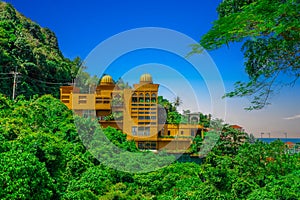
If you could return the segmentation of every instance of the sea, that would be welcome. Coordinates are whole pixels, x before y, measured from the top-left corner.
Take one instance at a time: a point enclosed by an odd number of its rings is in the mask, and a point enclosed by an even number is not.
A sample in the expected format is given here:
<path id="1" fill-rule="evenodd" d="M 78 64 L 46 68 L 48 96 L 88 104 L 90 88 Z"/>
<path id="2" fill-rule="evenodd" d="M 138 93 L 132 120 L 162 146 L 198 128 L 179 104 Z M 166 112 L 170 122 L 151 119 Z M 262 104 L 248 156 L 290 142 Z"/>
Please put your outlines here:
<path id="1" fill-rule="evenodd" d="M 257 138 L 257 139 L 267 143 L 270 143 L 276 140 L 280 140 L 285 143 L 288 142 L 296 143 L 300 143 L 300 138 Z"/>

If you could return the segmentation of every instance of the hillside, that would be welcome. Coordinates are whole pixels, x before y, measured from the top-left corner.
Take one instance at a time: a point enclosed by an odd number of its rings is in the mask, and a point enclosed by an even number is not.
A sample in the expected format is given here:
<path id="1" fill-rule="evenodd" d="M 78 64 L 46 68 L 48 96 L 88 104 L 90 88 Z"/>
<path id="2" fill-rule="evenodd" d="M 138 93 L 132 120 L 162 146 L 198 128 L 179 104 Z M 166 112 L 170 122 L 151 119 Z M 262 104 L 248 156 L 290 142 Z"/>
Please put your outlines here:
<path id="1" fill-rule="evenodd" d="M 299 199 L 300 179 L 300 154 L 288 155 L 286 147 L 282 142 L 278 141 L 267 144 L 258 141 L 252 144 L 246 143 L 239 145 L 220 140 L 201 165 L 194 163 L 180 163 L 176 162 L 165 166 L 164 162 L 168 162 L 168 155 L 162 160 L 158 160 L 163 168 L 157 170 L 154 153 L 148 152 L 138 152 L 133 143 L 126 141 L 126 136 L 119 131 L 109 127 L 101 131 L 99 125 L 87 119 L 72 116 L 72 112 L 57 99 L 47 95 L 37 98 L 33 98 L 29 101 L 19 98 L 15 102 L 0 95 L 0 199 L 116 199 L 162 199 L 263 199 Z M 89 137 L 82 138 L 77 132 L 74 120 L 78 121 L 77 126 L 89 131 L 92 127 L 95 133 L 103 132 L 107 138 L 120 148 L 134 152 L 134 157 L 120 153 L 120 157 L 112 158 L 111 153 L 117 151 L 104 144 L 102 139 L 88 144 L 96 145 L 93 150 L 99 150 L 99 159 L 95 159 L 90 148 L 88 152 L 81 140 Z M 116 163 L 120 166 L 131 166 L 137 169 L 153 169 L 154 171 L 146 173 L 129 173 L 112 168 Z"/>
<path id="2" fill-rule="evenodd" d="M 60 83 L 64 83 L 71 82 L 78 68 L 79 59 L 72 61 L 63 56 L 59 48 L 57 39 L 54 33 L 47 28 L 42 28 L 36 23 L 27 18 L 14 9 L 11 5 L 4 2 L 0 2 L 0 86 L 1 84 L 0 92 L 10 97 L 12 96 L 13 75 L 9 72 L 15 71 L 15 66 L 20 74 L 17 77 L 17 85 L 16 94 L 18 95 L 22 94 L 28 98 L 35 94 L 51 94 L 58 97 Z"/>

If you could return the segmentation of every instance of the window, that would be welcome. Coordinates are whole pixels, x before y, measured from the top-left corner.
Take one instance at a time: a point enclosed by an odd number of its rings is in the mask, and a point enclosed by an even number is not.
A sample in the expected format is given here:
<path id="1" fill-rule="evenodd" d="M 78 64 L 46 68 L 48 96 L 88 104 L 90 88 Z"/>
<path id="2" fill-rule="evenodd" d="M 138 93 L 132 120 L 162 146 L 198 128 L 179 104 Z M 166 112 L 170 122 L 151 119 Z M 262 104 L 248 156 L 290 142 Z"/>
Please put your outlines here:
<path id="1" fill-rule="evenodd" d="M 132 128 L 132 135 L 135 136 L 137 135 L 137 128 L 138 127 L 134 126 Z"/>
<path id="2" fill-rule="evenodd" d="M 62 94 L 62 99 L 69 99 L 70 97 L 71 96 L 63 95 Z"/>
<path id="3" fill-rule="evenodd" d="M 146 95 L 145 102 L 150 102 L 150 97 L 149 93 L 146 93 L 145 97 Z"/>
<path id="4" fill-rule="evenodd" d="M 137 101 L 137 97 L 132 97 L 132 102 L 136 103 Z"/>
<path id="5" fill-rule="evenodd" d="M 102 103 L 102 99 L 98 97 L 97 99 L 96 97 L 96 104 L 98 104 Z"/>
<path id="6" fill-rule="evenodd" d="M 195 130 L 193 128 L 191 131 L 191 136 L 193 136 L 194 138 L 195 134 Z"/>
<path id="7" fill-rule="evenodd" d="M 162 136 L 162 132 L 160 130 L 158 133 L 158 137 L 161 137 Z"/>
<path id="8" fill-rule="evenodd" d="M 150 127 L 145 127 L 145 136 L 150 136 Z"/>
<path id="9" fill-rule="evenodd" d="M 110 103 L 110 99 L 108 98 L 104 98 L 103 101 L 104 104 L 109 104 Z"/>
<path id="10" fill-rule="evenodd" d="M 168 130 L 168 136 L 170 136 L 170 130 Z"/>
<path id="11" fill-rule="evenodd" d="M 139 96 L 139 102 L 144 102 L 144 97 L 143 93 L 140 93 Z"/>
<path id="12" fill-rule="evenodd" d="M 138 142 L 138 148 L 144 150 L 156 150 L 157 146 L 156 142 L 154 141 L 148 141 L 144 142 Z"/>
<path id="13" fill-rule="evenodd" d="M 143 136 L 144 134 L 144 127 L 138 127 L 138 136 Z"/>
<path id="14" fill-rule="evenodd" d="M 184 131 L 181 131 L 181 135 L 184 135 Z"/>
<path id="15" fill-rule="evenodd" d="M 79 96 L 78 103 L 79 104 L 86 104 L 87 102 L 87 97 L 85 96 Z"/>
<path id="16" fill-rule="evenodd" d="M 139 127 L 138 128 L 138 136 L 150 136 L 150 127 L 141 126 Z"/>

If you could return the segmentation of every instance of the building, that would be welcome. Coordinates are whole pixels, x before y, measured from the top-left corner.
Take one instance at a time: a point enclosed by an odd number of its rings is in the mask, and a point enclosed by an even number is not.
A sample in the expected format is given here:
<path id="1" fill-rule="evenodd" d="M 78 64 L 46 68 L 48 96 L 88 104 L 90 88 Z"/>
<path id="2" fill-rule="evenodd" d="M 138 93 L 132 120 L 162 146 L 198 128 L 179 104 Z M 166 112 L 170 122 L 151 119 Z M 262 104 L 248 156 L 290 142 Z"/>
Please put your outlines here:
<path id="1" fill-rule="evenodd" d="M 158 94 L 159 84 L 154 84 L 150 74 L 143 74 L 140 78 L 139 83 L 133 85 L 133 88 L 120 89 L 114 82 L 111 76 L 107 75 L 103 76 L 99 84 L 93 93 L 86 94 L 80 92 L 79 88 L 71 86 L 62 86 L 60 89 L 60 99 L 68 108 L 73 110 L 77 114 L 84 116 L 95 115 L 104 128 L 110 126 L 117 128 L 127 135 L 127 140 L 134 140 L 139 149 L 160 150 L 164 149 L 168 151 L 179 152 L 186 151 L 192 143 L 192 139 L 197 135 L 203 136 L 203 127 L 197 124 L 197 118 L 193 118 L 193 123 L 183 124 L 165 124 L 165 120 L 162 119 L 158 102 Z"/>
<path id="2" fill-rule="evenodd" d="M 230 125 L 230 127 L 239 131 L 244 132 L 244 128 L 238 125 Z"/>

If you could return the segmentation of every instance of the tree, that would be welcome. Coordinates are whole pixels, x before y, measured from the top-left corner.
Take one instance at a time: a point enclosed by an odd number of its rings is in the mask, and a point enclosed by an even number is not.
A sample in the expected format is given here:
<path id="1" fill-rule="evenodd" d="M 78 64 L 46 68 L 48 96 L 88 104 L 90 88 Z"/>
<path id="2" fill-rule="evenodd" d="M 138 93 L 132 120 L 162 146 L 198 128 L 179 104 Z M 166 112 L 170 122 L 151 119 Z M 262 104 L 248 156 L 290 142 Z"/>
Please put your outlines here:
<path id="1" fill-rule="evenodd" d="M 269 144 L 257 141 L 253 144 L 245 143 L 240 146 L 239 150 L 236 155 L 228 154 L 222 155 L 215 151 L 210 152 L 205 159 L 205 162 L 202 166 L 202 170 L 199 176 L 205 185 L 212 186 L 219 192 L 226 195 L 226 199 L 253 199 L 256 197 L 260 199 L 299 199 L 299 194 L 295 191 L 299 191 L 300 184 L 299 179 L 299 155 L 289 155 L 287 152 L 287 148 L 283 142 L 276 141 Z"/>
<path id="2" fill-rule="evenodd" d="M 158 96 L 158 104 L 166 110 L 166 112 L 173 111 L 174 109 L 172 103 L 171 103 L 166 99 L 163 98 L 163 96 Z"/>
<path id="3" fill-rule="evenodd" d="M 294 85 L 300 75 L 300 49 L 299 45 L 300 37 L 299 30 L 300 32 L 299 14 L 300 6 L 299 1 L 295 0 L 223 0 L 217 9 L 220 17 L 213 23 L 213 27 L 202 37 L 198 45 L 193 45 L 193 52 L 198 53 L 202 51 L 202 47 L 208 50 L 213 50 L 219 48 L 232 42 L 243 42 L 242 50 L 246 60 L 245 65 L 246 71 L 249 77 L 249 82 L 244 82 L 238 81 L 235 85 L 235 90 L 225 95 L 227 97 L 241 97 L 248 96 L 252 97 L 251 105 L 246 109 L 260 109 L 269 104 L 269 99 L 271 94 L 282 86 Z"/>
<path id="4" fill-rule="evenodd" d="M 126 89 L 131 88 L 128 82 L 125 83 L 123 79 L 120 77 L 116 83 L 117 86 L 121 89 Z"/>
<path id="5" fill-rule="evenodd" d="M 12 150 L 11 151 L 0 153 L 0 198 L 3 199 L 49 199 L 53 196 L 54 188 L 53 180 L 47 170 L 44 163 L 39 161 L 33 154 L 27 152 L 23 152 Z"/>
<path id="6" fill-rule="evenodd" d="M 181 106 L 183 102 L 182 101 L 180 97 L 178 96 L 177 95 L 174 99 L 174 100 L 173 104 L 175 109 L 177 109 L 178 106 L 179 108 L 180 104 Z"/>
<path id="7" fill-rule="evenodd" d="M 0 83 L 0 92 L 10 97 L 12 96 L 13 75 L 9 73 L 17 68 L 18 75 L 17 78 L 17 87 L 16 94 L 18 95 L 22 94 L 28 99 L 34 95 L 52 94 L 53 96 L 58 97 L 59 95 L 59 87 L 62 85 L 71 83 L 74 79 L 79 69 L 81 62 L 79 58 L 76 58 L 72 61 L 64 57 L 59 49 L 57 39 L 54 33 L 49 29 L 40 27 L 40 26 L 16 11 L 11 5 L 1 1 L 0 4 Z"/>
<path id="8" fill-rule="evenodd" d="M 211 114 L 207 115 L 205 115 L 202 113 L 200 113 L 199 118 L 200 118 L 199 123 L 201 125 L 205 127 L 206 128 L 208 128 L 210 125 L 211 118 Z"/>

